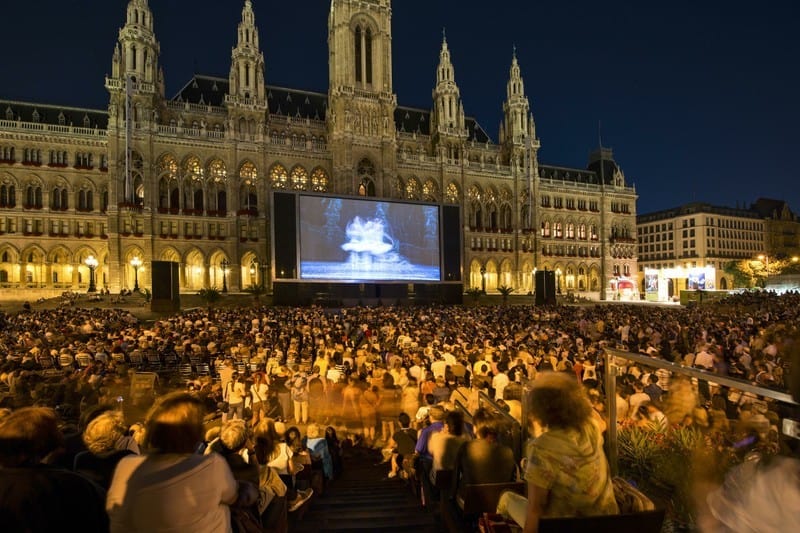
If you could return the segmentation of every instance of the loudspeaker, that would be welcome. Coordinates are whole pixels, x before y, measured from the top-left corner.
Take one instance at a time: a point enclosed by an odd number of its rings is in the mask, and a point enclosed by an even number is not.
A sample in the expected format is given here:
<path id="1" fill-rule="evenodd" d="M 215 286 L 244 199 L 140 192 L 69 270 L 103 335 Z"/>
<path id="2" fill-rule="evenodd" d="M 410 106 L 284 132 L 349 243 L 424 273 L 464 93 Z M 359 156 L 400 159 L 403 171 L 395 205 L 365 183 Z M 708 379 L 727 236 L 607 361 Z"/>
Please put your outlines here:
<path id="1" fill-rule="evenodd" d="M 535 275 L 535 305 L 556 305 L 556 293 L 555 272 L 553 271 L 545 270 L 543 271 L 537 271 Z"/>
<path id="2" fill-rule="evenodd" d="M 152 294 L 151 305 L 151 310 L 159 312 L 174 312 L 180 310 L 179 273 L 179 264 L 176 262 L 158 261 L 152 261 L 151 266 L 151 290 Z"/>
<path id="3" fill-rule="evenodd" d="M 442 280 L 450 282 L 457 281 L 461 281 L 461 276 L 462 266 L 461 261 L 463 250 L 461 239 L 461 223 L 460 208 L 457 206 L 442 206 L 441 225 L 442 223 L 441 233 L 443 261 L 443 275 Z"/>
<path id="4" fill-rule="evenodd" d="M 275 279 L 293 279 L 297 277 L 297 222 L 296 207 L 297 195 L 288 193 L 274 193 L 274 218 L 272 222 L 275 265 Z"/>

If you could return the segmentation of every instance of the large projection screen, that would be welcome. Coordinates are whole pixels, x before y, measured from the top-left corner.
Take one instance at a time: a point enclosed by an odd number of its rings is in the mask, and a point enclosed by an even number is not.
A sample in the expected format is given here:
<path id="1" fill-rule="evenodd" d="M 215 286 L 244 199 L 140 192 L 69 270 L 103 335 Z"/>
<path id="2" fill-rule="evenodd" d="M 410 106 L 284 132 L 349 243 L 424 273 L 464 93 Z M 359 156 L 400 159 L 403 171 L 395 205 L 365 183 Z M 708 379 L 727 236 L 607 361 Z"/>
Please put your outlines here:
<path id="1" fill-rule="evenodd" d="M 439 206 L 381 201 L 300 195 L 299 202 L 300 279 L 315 281 L 428 281 L 441 282 Z"/>

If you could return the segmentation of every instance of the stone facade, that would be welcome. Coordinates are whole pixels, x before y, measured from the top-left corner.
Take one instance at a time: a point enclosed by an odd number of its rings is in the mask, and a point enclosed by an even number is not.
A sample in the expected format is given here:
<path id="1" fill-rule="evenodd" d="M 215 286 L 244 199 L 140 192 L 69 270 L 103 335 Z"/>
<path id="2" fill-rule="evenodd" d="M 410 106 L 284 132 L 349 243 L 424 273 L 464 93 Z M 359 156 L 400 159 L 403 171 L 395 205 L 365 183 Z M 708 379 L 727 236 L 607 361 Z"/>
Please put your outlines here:
<path id="1" fill-rule="evenodd" d="M 636 274 L 636 194 L 606 148 L 593 153 L 585 170 L 539 164 L 540 145 L 516 54 L 512 58 L 500 130 L 496 143 L 463 109 L 449 45 L 443 38 L 430 110 L 399 106 L 392 85 L 391 0 L 331 0 L 329 20 L 329 86 L 327 94 L 268 86 L 251 0 L 245 0 L 227 79 L 196 75 L 172 100 L 166 97 L 152 12 L 146 0 L 130 0 L 105 84 L 110 96 L 107 111 L 98 111 L 0 100 L 0 286 L 48 293 L 88 288 L 87 256 L 98 259 L 97 286 L 114 292 L 134 286 L 132 258 L 140 257 L 139 286 L 149 287 L 149 261 L 178 261 L 182 292 L 226 284 L 233 292 L 261 282 L 270 287 L 272 277 L 271 234 L 282 222 L 271 218 L 271 191 L 294 190 L 460 205 L 463 213 L 463 285 L 492 291 L 504 284 L 519 293 L 531 292 L 536 268 L 557 271 L 559 288 L 603 299 L 610 278 Z"/>

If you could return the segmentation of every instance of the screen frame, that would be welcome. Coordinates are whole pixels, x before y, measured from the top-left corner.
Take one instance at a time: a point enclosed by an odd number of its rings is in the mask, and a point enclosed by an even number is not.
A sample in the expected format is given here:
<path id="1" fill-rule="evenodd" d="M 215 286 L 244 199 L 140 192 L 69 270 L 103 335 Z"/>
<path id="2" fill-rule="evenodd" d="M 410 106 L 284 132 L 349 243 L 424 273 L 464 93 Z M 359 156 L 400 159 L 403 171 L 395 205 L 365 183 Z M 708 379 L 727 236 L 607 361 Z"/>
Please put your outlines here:
<path id="1" fill-rule="evenodd" d="M 273 219 L 271 226 L 272 233 L 270 238 L 272 283 L 278 283 L 284 282 L 316 284 L 336 284 L 351 285 L 374 284 L 386 285 L 391 284 L 425 284 L 462 283 L 462 280 L 445 280 L 444 249 L 444 232 L 443 209 L 446 204 L 410 200 L 376 197 L 367 197 L 355 195 L 338 195 L 327 193 L 317 193 L 306 191 L 297 191 L 275 190 L 270 193 L 271 213 L 275 212 L 275 202 L 276 194 L 291 195 L 295 196 L 295 241 L 296 251 L 294 259 L 294 271 L 292 277 L 276 277 L 275 235 L 278 221 Z M 438 225 L 437 231 L 438 259 L 439 278 L 435 280 L 405 279 L 387 280 L 365 279 L 313 279 L 301 277 L 301 217 L 300 200 L 303 196 L 308 197 L 334 199 L 375 203 L 385 203 L 417 206 L 436 209 Z M 463 237 L 459 231 L 457 235 L 460 246 L 460 267 L 463 271 Z M 448 207 L 455 207 L 459 209 L 459 221 L 462 215 L 461 206 L 457 204 L 447 204 Z"/>

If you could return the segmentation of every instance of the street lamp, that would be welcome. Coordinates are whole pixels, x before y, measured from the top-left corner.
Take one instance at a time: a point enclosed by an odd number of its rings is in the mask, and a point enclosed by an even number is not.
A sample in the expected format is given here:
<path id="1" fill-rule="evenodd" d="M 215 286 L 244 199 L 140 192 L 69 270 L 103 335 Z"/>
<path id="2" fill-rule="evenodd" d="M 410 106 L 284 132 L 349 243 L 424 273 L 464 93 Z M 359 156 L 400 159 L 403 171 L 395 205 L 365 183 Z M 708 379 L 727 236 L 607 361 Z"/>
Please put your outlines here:
<path id="1" fill-rule="evenodd" d="M 767 285 L 769 280 L 769 256 L 765 254 L 762 254 L 757 256 L 757 257 L 760 261 L 764 263 L 765 267 L 765 276 L 764 287 L 765 289 Z"/>
<path id="2" fill-rule="evenodd" d="M 221 265 L 223 276 L 223 280 L 222 293 L 228 293 L 227 280 L 227 274 L 229 270 L 229 263 L 226 258 L 221 261 Z"/>
<path id="3" fill-rule="evenodd" d="M 480 270 L 481 277 L 481 281 L 482 285 L 481 289 L 484 294 L 486 293 L 486 269 L 482 266 Z"/>
<path id="4" fill-rule="evenodd" d="M 142 260 L 137 256 L 135 256 L 131 259 L 130 264 L 134 270 L 135 278 L 133 290 L 135 292 L 139 292 L 138 271 L 142 264 Z"/>
<path id="5" fill-rule="evenodd" d="M 99 264 L 98 260 L 92 255 L 89 255 L 84 262 L 89 270 L 89 286 L 87 292 L 92 293 L 96 292 L 95 277 L 95 271 Z"/>
<path id="6" fill-rule="evenodd" d="M 560 281 L 561 273 L 561 269 L 557 267 L 556 272 L 556 290 L 557 294 L 561 294 L 561 279 Z"/>
<path id="7" fill-rule="evenodd" d="M 251 285 L 255 286 L 257 284 L 255 283 L 256 277 L 256 273 L 258 269 L 258 262 L 254 259 L 252 259 L 250 264 L 249 271 L 250 275 L 250 279 Z"/>

